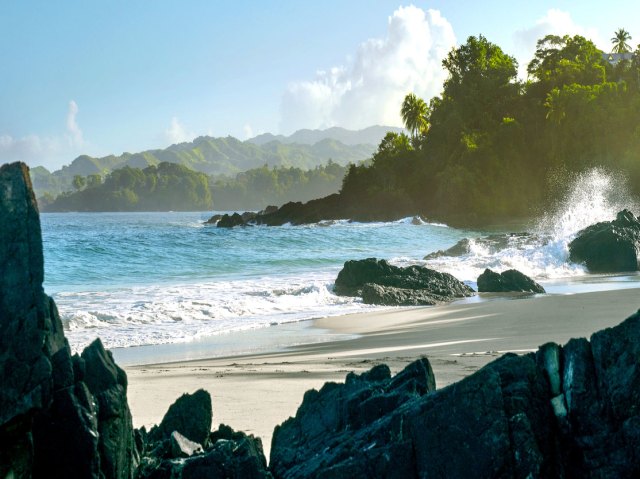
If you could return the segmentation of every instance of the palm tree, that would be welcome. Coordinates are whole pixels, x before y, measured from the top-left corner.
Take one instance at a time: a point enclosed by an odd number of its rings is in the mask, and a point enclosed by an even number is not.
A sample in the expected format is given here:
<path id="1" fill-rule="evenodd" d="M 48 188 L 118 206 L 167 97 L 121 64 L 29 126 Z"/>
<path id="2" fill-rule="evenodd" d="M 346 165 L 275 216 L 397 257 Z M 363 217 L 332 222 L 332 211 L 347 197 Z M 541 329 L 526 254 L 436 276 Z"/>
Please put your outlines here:
<path id="1" fill-rule="evenodd" d="M 405 98 L 402 104 L 401 111 L 401 115 L 406 128 L 410 131 L 413 138 L 417 138 L 418 134 L 423 134 L 428 130 L 429 124 L 427 119 L 428 111 L 428 107 L 424 100 L 418 97 L 413 93 L 409 93 Z"/>
<path id="2" fill-rule="evenodd" d="M 631 40 L 632 37 L 630 35 L 625 29 L 621 28 L 615 32 L 615 36 L 610 39 L 613 45 L 613 53 L 627 53 L 631 51 L 631 49 L 627 41 Z"/>

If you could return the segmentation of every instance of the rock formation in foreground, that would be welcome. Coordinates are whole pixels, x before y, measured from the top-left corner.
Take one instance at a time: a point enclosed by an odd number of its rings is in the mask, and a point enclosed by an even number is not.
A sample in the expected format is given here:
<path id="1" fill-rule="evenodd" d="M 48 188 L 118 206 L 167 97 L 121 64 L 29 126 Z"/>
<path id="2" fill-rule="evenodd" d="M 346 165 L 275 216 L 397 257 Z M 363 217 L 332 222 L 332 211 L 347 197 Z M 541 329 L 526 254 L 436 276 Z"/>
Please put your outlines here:
<path id="1" fill-rule="evenodd" d="M 179 477 L 196 479 L 202 477 L 269 478 L 260 440 L 224 427 L 211 434 L 211 399 L 204 391 L 180 398 L 170 410 L 160 426 L 152 430 L 148 439 L 144 430 L 134 431 L 127 401 L 127 377 L 98 339 L 78 354 L 72 356 L 54 301 L 44 293 L 42 285 L 44 276 L 42 242 L 39 216 L 26 165 L 17 163 L 0 167 L 0 469 L 0 478 L 53 478 L 130 479 L 137 477 Z M 168 457 L 155 457 L 154 451 L 164 455 L 166 445 Z M 175 466 L 169 458 L 180 458 Z M 204 448 L 192 439 L 204 441 Z M 143 467 L 138 467 L 143 455 Z M 150 470 L 154 475 L 143 476 Z"/>
<path id="2" fill-rule="evenodd" d="M 360 376 L 348 375 L 345 384 L 326 383 L 320 391 L 308 391 L 296 415 L 275 429 L 272 443 L 270 467 L 276 479 L 315 478 L 534 478 L 538 477 L 577 478 L 589 477 L 608 478 L 640 477 L 640 313 L 636 313 L 618 326 L 595 333 L 590 339 L 573 339 L 563 346 L 550 343 L 527 355 L 506 354 L 465 379 L 434 392 L 431 369 L 426 358 L 415 362 L 391 379 L 386 368 L 379 366 Z"/>
<path id="3" fill-rule="evenodd" d="M 98 340 L 86 348 L 82 354 L 72 356 L 54 301 L 44 293 L 42 285 L 44 275 L 42 245 L 39 217 L 26 165 L 16 163 L 0 167 L 0 327 L 2 332 L 0 339 L 0 477 L 42 477 L 133 478 L 139 454 L 134 446 L 131 416 L 126 399 L 126 376 Z"/>
<path id="4" fill-rule="evenodd" d="M 570 260 L 576 263 L 584 263 L 589 271 L 593 273 L 622 272 L 639 271 L 640 235 L 640 220 L 633 215 L 630 211 L 626 209 L 618 213 L 615 220 L 602 222 L 590 226 L 579 232 L 574 240 L 569 244 Z"/>
<path id="5" fill-rule="evenodd" d="M 336 294 L 344 296 L 362 296 L 364 302 L 368 304 L 391 305 L 432 305 L 450 301 L 457 298 L 472 296 L 475 291 L 447 273 L 443 273 L 424 267 L 419 266 L 399 267 L 391 265 L 385 260 L 378 260 L 374 258 L 369 258 L 362 260 L 352 260 L 346 262 L 336 278 L 334 290 Z"/>
<path id="6" fill-rule="evenodd" d="M 147 435 L 143 430 L 140 434 L 143 452 L 143 456 L 137 474 L 137 479 L 213 478 L 268 479 L 272 477 L 268 470 L 260 439 L 234 430 L 222 424 L 217 431 L 211 432 L 212 416 L 211 394 L 203 390 L 199 390 L 192 394 L 185 394 L 172 404 L 159 425 L 151 429 Z"/>
<path id="7" fill-rule="evenodd" d="M 517 270 L 513 269 L 507 270 L 501 273 L 494 272 L 490 269 L 486 269 L 477 279 L 478 292 L 525 292 L 542 294 L 546 292 L 542 286 L 529 277 Z"/>

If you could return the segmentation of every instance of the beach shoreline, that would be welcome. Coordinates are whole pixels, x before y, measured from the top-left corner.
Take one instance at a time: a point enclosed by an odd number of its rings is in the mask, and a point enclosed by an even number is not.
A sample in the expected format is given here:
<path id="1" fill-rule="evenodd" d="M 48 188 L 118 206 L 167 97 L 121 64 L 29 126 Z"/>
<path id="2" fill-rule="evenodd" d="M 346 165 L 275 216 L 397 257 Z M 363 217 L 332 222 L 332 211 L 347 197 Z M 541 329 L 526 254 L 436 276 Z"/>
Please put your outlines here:
<path id="1" fill-rule="evenodd" d="M 526 353 L 549 341 L 563 344 L 573 337 L 588 337 L 594 332 L 620 323 L 640 307 L 639 288 L 563 295 L 524 296 L 512 295 L 503 300 L 454 303 L 442 306 L 384 310 L 324 318 L 296 325 L 294 329 L 312 328 L 307 332 L 329 334 L 330 340 L 279 348 L 263 349 L 241 354 L 124 367 L 129 377 L 128 396 L 135 428 L 159 423 L 170 404 L 181 395 L 202 388 L 208 390 L 213 397 L 214 427 L 222 423 L 262 438 L 268 456 L 273 428 L 295 413 L 307 389 L 319 388 L 327 381 L 342 382 L 349 371 L 360 373 L 380 363 L 388 364 L 393 374 L 419 357 L 427 356 L 433 367 L 438 388 L 444 387 L 470 374 L 506 352 Z M 281 327 L 263 328 L 261 334 L 265 338 L 283 333 Z"/>

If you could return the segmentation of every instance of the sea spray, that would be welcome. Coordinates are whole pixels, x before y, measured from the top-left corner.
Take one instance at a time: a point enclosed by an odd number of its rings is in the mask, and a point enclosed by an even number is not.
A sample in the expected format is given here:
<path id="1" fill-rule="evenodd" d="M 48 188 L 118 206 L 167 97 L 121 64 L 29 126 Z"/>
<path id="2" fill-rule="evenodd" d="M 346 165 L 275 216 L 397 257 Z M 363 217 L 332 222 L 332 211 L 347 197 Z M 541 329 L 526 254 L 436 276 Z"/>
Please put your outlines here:
<path id="1" fill-rule="evenodd" d="M 473 284 L 486 267 L 500 272 L 514 268 L 538 280 L 565 278 L 585 275 L 586 271 L 583 266 L 568 262 L 568 245 L 579 231 L 594 223 L 614 219 L 618 211 L 627 208 L 638 211 L 637 203 L 630 194 L 623 175 L 610 173 L 601 168 L 594 168 L 574 176 L 565 187 L 566 193 L 550 212 L 543 215 L 530 234 L 508 234 L 469 238 L 467 253 L 456 257 L 445 256 L 426 261 L 427 266 L 449 273 L 460 279 Z"/>
<path id="2" fill-rule="evenodd" d="M 568 242 L 581 230 L 597 222 L 614 220 L 618 212 L 626 208 L 638 213 L 638 204 L 637 199 L 633 198 L 629 191 L 626 178 L 623 174 L 609 172 L 602 168 L 594 168 L 576 175 L 570 180 L 566 193 L 548 213 L 544 214 L 536 226 L 535 231 L 540 234 L 548 235 L 555 240 L 560 240 Z"/>

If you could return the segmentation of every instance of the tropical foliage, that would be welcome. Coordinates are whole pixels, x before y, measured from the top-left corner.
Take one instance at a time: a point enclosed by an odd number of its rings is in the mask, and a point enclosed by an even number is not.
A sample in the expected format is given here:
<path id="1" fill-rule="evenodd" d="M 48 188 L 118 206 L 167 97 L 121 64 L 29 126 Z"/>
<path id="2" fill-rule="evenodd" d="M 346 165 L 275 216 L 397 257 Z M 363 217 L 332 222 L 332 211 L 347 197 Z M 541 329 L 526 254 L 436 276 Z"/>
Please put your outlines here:
<path id="1" fill-rule="evenodd" d="M 303 170 L 299 168 L 270 168 L 266 165 L 260 168 L 252 169 L 239 174 L 234 179 L 221 179 L 212 184 L 211 190 L 216 210 L 260 210 L 269 205 L 279 206 L 289 201 L 307 201 L 339 192 L 347 168 L 331 161 L 325 165 L 309 170 Z"/>
<path id="2" fill-rule="evenodd" d="M 127 167 L 112 171 L 102 183 L 100 175 L 91 175 L 87 177 L 76 176 L 73 181 L 77 191 L 61 194 L 49 204 L 40 204 L 43 211 L 172 211 L 207 210 L 212 208 L 212 202 L 207 175 L 193 171 L 181 165 L 165 162 L 142 169 Z"/>
<path id="3" fill-rule="evenodd" d="M 611 40 L 613 47 L 612 53 L 627 53 L 631 51 L 631 49 L 627 41 L 631 40 L 631 35 L 625 29 L 621 28 L 616 31 L 614 36 Z"/>
<path id="4" fill-rule="evenodd" d="M 451 51 L 443 63 L 449 74 L 441 95 L 430 100 L 425 120 L 430 126 L 427 131 L 416 128 L 415 123 L 407 122 L 407 129 L 418 137 L 410 141 L 405 135 L 389 134 L 381 143 L 370 164 L 349 167 L 341 193 L 345 203 L 364 205 L 394 201 L 400 211 L 413 211 L 454 223 L 499 222 L 506 219 L 527 218 L 547 208 L 564 191 L 553 186 L 567 184 L 556 180 L 560 176 L 566 179 L 588 168 L 598 166 L 625 173 L 635 194 L 640 194 L 640 64 L 637 50 L 633 61 L 611 64 L 591 41 L 581 36 L 562 36 L 548 35 L 538 42 L 534 58 L 528 65 L 528 81 L 517 79 L 517 64 L 514 58 L 482 36 L 468 38 L 465 44 Z M 410 94 L 400 107 L 403 118 L 413 110 L 406 105 L 416 105 L 419 99 Z M 619 33 L 615 37 L 627 41 L 628 37 Z"/>

